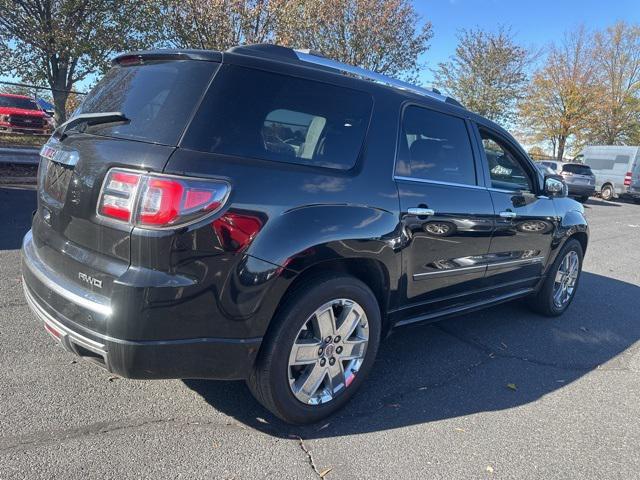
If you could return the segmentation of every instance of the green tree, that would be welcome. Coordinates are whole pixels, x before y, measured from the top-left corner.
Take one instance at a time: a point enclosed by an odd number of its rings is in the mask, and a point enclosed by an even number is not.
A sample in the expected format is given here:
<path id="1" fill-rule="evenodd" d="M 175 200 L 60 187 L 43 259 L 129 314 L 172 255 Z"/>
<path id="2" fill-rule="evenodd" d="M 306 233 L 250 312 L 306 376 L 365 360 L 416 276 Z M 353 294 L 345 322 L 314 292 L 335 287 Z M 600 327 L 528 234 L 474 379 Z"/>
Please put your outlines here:
<path id="1" fill-rule="evenodd" d="M 515 117 L 516 105 L 521 96 L 527 81 L 527 68 L 533 57 L 526 49 L 517 44 L 510 29 L 501 26 L 494 33 L 478 29 L 462 30 L 458 35 L 458 43 L 454 55 L 446 62 L 440 63 L 435 71 L 435 85 L 464 104 L 469 109 L 497 122 L 511 122 Z"/>
<path id="2" fill-rule="evenodd" d="M 640 26 L 619 22 L 603 31 L 596 33 L 594 40 L 594 53 L 597 69 L 599 98 L 590 120 L 589 142 L 613 145 L 640 141 Z"/>
<path id="3" fill-rule="evenodd" d="M 152 3 L 155 13 L 146 16 L 157 20 L 153 27 L 158 44 L 186 48 L 204 48 L 224 50 L 235 45 L 268 42 L 296 48 L 308 48 L 322 53 L 327 57 L 391 75 L 415 75 L 418 69 L 418 57 L 428 49 L 428 42 L 432 36 L 431 23 L 423 23 L 409 0 L 182 0 L 156 0 Z"/>
<path id="4" fill-rule="evenodd" d="M 0 38 L 3 54 L 0 58 L 0 72 L 11 74 L 29 83 L 45 83 L 51 88 L 57 122 L 66 120 L 66 105 L 69 94 L 76 83 L 107 67 L 109 59 L 114 53 L 137 45 L 140 38 L 135 34 L 136 4 L 133 0 L 0 0 Z"/>
<path id="5" fill-rule="evenodd" d="M 279 22 L 275 37 L 278 42 L 284 45 L 317 51 L 330 58 L 388 75 L 415 79 L 420 68 L 419 57 L 429 49 L 429 42 L 433 35 L 431 23 L 422 19 L 408 0 L 290 0 L 287 7 L 288 15 Z"/>
<path id="6" fill-rule="evenodd" d="M 593 39 L 583 27 L 566 35 L 561 43 L 550 47 L 545 63 L 535 72 L 526 92 L 525 98 L 520 102 L 520 119 L 533 142 L 548 141 L 553 147 L 554 155 L 558 160 L 562 160 L 569 142 L 573 142 L 575 147 L 581 143 L 589 126 L 589 118 L 598 101 L 597 88 L 597 68 L 592 49 Z"/>

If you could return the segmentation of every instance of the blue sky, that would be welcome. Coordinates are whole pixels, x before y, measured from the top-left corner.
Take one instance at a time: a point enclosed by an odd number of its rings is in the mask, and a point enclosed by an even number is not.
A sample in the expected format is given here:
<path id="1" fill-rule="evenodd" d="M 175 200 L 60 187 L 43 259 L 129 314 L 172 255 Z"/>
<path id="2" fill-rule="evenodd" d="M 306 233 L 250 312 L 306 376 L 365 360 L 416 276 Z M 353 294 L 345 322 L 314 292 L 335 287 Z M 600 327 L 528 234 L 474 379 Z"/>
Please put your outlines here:
<path id="1" fill-rule="evenodd" d="M 640 0 L 611 0 L 607 1 L 587 0 L 538 0 L 532 2 L 501 0 L 414 0 L 414 4 L 423 19 L 432 22 L 434 36 L 431 41 L 429 51 L 419 60 L 426 66 L 421 75 L 420 82 L 427 85 L 431 84 L 433 76 L 430 70 L 453 54 L 457 43 L 456 32 L 462 28 L 471 28 L 478 27 L 492 31 L 499 25 L 511 26 L 517 40 L 521 45 L 535 49 L 543 47 L 555 40 L 561 39 L 565 31 L 572 29 L 581 24 L 592 30 L 605 28 L 621 18 L 631 23 L 640 23 Z M 16 80 L 0 76 L 0 80 Z M 78 89 L 84 89 L 85 85 L 78 85 Z"/>
<path id="2" fill-rule="evenodd" d="M 501 0 L 415 0 L 414 4 L 423 19 L 431 22 L 434 34 L 428 51 L 420 61 L 428 67 L 421 75 L 421 81 L 426 84 L 430 84 L 433 76 L 429 70 L 453 54 L 457 43 L 456 33 L 459 29 L 479 27 L 488 30 L 493 30 L 499 25 L 511 26 L 517 41 L 525 47 L 540 48 L 555 40 L 561 39 L 565 31 L 569 30 L 581 24 L 592 30 L 605 28 L 619 20 L 640 23 L 640 0 L 611 0 L 607 1 L 587 0 L 537 0 L 533 2 Z"/>

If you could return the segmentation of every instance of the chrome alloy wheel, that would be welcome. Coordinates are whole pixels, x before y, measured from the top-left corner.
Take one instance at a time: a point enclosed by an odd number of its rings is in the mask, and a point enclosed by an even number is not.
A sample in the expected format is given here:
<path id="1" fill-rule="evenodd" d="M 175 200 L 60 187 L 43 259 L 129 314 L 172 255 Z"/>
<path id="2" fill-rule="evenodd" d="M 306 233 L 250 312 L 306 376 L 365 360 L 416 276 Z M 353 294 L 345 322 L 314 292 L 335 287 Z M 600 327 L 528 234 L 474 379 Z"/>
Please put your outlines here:
<path id="1" fill-rule="evenodd" d="M 554 305 L 558 308 L 564 307 L 569 301 L 574 293 L 579 273 L 579 259 L 578 254 L 574 251 L 569 251 L 563 259 L 556 274 L 553 290 L 553 297 Z"/>
<path id="2" fill-rule="evenodd" d="M 429 223 L 423 228 L 429 233 L 435 235 L 446 235 L 451 231 L 451 226 L 444 223 Z"/>
<path id="3" fill-rule="evenodd" d="M 360 304 L 348 299 L 335 299 L 321 306 L 309 317 L 298 333 L 291 350 L 288 365 L 288 377 L 291 390 L 296 398 L 304 404 L 317 405 L 329 402 L 353 382 L 365 358 L 369 336 L 369 328 L 366 314 Z"/>

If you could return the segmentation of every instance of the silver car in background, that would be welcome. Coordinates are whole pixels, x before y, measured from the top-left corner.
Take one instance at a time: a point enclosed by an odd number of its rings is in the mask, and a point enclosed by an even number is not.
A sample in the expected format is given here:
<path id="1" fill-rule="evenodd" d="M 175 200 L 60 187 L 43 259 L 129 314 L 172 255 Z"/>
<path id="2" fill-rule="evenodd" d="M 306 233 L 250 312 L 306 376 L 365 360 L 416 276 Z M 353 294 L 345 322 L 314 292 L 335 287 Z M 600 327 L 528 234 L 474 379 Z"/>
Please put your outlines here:
<path id="1" fill-rule="evenodd" d="M 596 188 L 604 200 L 610 200 L 616 197 L 629 198 L 640 204 L 640 146 L 615 146 L 605 145 L 603 146 L 587 146 L 576 158 L 591 168 L 596 177 Z"/>
<path id="2" fill-rule="evenodd" d="M 568 188 L 568 194 L 583 203 L 587 201 L 589 197 L 595 194 L 596 190 L 596 177 L 589 166 L 580 163 L 576 163 L 553 161 L 545 161 L 537 162 L 554 171 L 557 174 L 562 176 L 564 181 Z"/>

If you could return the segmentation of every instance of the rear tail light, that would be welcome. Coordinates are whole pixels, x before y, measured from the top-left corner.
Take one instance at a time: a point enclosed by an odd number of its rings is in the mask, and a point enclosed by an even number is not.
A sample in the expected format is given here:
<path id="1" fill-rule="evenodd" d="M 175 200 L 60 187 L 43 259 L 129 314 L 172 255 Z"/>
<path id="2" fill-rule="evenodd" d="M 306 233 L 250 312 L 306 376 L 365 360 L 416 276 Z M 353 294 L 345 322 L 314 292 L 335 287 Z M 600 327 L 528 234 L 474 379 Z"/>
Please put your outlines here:
<path id="1" fill-rule="evenodd" d="M 152 228 L 162 228 L 178 226 L 190 223 L 217 211 L 224 205 L 230 190 L 229 183 L 219 180 L 210 180 L 132 172 L 128 170 L 111 169 L 106 176 L 98 202 L 98 215 L 134 225 Z"/>
<path id="2" fill-rule="evenodd" d="M 626 186 L 630 186 L 632 182 L 632 172 L 627 172 L 624 178 L 624 185 Z"/>

